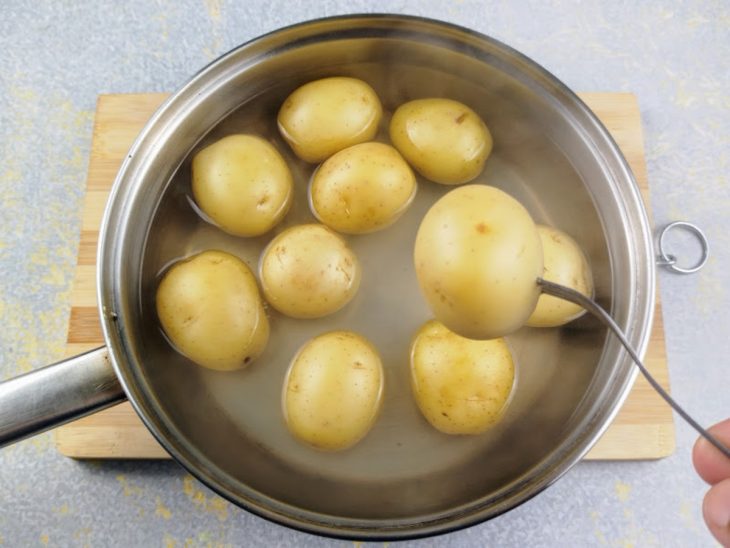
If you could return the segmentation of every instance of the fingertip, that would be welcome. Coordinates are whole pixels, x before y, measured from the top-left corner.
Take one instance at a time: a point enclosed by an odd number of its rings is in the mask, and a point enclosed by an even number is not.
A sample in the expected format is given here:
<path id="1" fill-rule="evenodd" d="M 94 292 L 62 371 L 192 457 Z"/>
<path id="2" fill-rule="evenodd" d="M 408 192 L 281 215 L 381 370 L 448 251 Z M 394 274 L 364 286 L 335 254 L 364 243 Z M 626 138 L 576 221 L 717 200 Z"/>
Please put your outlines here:
<path id="1" fill-rule="evenodd" d="M 704 478 L 703 474 L 705 467 L 703 460 L 706 450 L 702 447 L 702 443 L 707 441 L 701 436 L 696 439 L 696 440 L 693 446 L 691 456 L 693 466 L 697 472 L 703 480 L 708 481 Z"/>
<path id="2" fill-rule="evenodd" d="M 709 442 L 703 438 L 699 438 L 694 444 L 692 452 L 692 463 L 698 474 L 704 481 L 711 485 L 714 485 L 723 480 L 730 477 L 730 460 L 726 457 Z M 730 445 L 730 418 L 711 427 L 709 430 L 716 438 L 727 445 Z"/>
<path id="3" fill-rule="evenodd" d="M 722 546 L 726 547 L 730 546 L 730 477 L 712 486 L 705 496 L 703 502 L 703 516 L 709 530 Z"/>

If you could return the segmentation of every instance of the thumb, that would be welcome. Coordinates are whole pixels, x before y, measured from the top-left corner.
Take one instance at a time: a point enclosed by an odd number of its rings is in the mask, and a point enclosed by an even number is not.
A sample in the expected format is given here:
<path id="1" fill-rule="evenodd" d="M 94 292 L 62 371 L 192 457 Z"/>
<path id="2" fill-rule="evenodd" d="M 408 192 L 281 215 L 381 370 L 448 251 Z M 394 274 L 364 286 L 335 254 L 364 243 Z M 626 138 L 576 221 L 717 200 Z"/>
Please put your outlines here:
<path id="1" fill-rule="evenodd" d="M 710 531 L 723 547 L 730 547 L 730 478 L 722 481 L 713 486 L 705 496 L 703 504 L 703 516 Z"/>

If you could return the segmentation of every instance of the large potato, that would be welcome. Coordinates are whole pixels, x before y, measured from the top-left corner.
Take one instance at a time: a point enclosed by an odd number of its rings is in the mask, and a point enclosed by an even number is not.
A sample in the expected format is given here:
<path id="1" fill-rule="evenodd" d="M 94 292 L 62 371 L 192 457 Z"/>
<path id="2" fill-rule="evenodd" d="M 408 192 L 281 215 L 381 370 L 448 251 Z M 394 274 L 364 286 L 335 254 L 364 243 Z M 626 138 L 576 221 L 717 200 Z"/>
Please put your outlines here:
<path id="1" fill-rule="evenodd" d="M 417 404 L 423 415 L 436 429 L 448 434 L 478 434 L 493 426 L 502 416 L 514 384 L 514 367 L 511 354 L 503 338 L 477 341 L 460 337 L 438 322 L 433 320 L 426 323 L 418 332 L 411 346 L 411 384 Z"/>
<path id="2" fill-rule="evenodd" d="M 314 174 L 310 187 L 310 200 L 313 212 L 320 221 L 333 229 L 343 233 L 356 234 L 371 232 L 384 228 L 394 222 L 407 208 L 415 197 L 417 186 L 414 174 L 396 149 L 386 144 L 371 142 L 352 146 L 337 153 L 324 162 Z"/>
<path id="3" fill-rule="evenodd" d="M 264 251 L 260 263 L 260 276 L 264 294 L 268 302 L 280 312 L 294 318 L 315 318 L 330 314 L 342 308 L 353 298 L 359 287 L 361 276 L 361 268 L 357 257 L 342 238 L 323 225 L 308 224 L 291 227 L 277 236 Z"/>
<path id="4" fill-rule="evenodd" d="M 505 335 L 521 327 L 535 308 L 540 293 L 537 280 L 543 273 L 543 262 L 540 238 L 535 225 L 528 212 L 518 201 L 499 189 L 483 185 L 468 185 L 450 191 L 435 203 L 422 220 L 416 238 L 414 256 L 416 272 L 421 289 L 435 317 L 449 328 L 460 335 L 474 339 L 488 339 Z"/>
<path id="5" fill-rule="evenodd" d="M 208 146 L 196 154 L 192 162 L 192 190 L 195 201 L 203 212 L 224 231 L 237 236 L 256 236 L 266 233 L 282 219 L 290 207 L 292 194 L 292 176 L 286 162 L 274 147 L 262 138 L 250 135 L 230 135 Z"/>
<path id="6" fill-rule="evenodd" d="M 384 376 L 380 357 L 375 349 L 367 340 L 353 332 L 335 331 L 318 336 L 306 343 L 294 358 L 286 377 L 282 397 L 284 416 L 289 429 L 295 437 L 317 448 L 334 451 L 351 447 L 367 434 L 377 417 L 381 404 L 384 381 Z"/>
<path id="7" fill-rule="evenodd" d="M 278 124 L 280 132 L 298 157 L 310 163 L 318 163 L 339 151 L 353 145 L 371 140 L 376 134 L 382 115 L 382 106 L 376 93 L 368 84 L 361 80 L 347 77 L 330 77 L 308 83 L 295 90 L 284 102 L 278 114 Z"/>
<path id="8" fill-rule="evenodd" d="M 269 325 L 262 303 L 254 275 L 240 259 L 222 251 L 207 251 L 175 264 L 166 272 L 158 287 L 156 295 L 156 308 L 163 330 L 176 349 L 193 361 L 207 368 L 225 371 L 238 369 L 246 366 L 263 352 L 269 337 Z"/>
<path id="9" fill-rule="evenodd" d="M 573 289 L 588 297 L 593 297 L 593 281 L 591 271 L 586 258 L 579 246 L 569 235 L 555 228 L 539 225 L 537 229 L 541 239 L 544 259 L 544 279 Z M 550 295 L 542 294 L 539 298 L 537 306 L 527 321 L 527 325 L 534 327 L 555 327 L 566 324 L 584 314 L 585 310 L 578 305 Z"/>
<path id="10" fill-rule="evenodd" d="M 411 101 L 400 106 L 394 113 L 390 123 L 390 138 L 394 145 L 406 159 L 421 175 L 434 182 L 451 185 L 469 182 L 482 172 L 484 164 L 492 149 L 493 144 L 492 137 L 483 120 L 471 109 L 465 105 L 454 100 L 439 98 L 431 98 Z"/>

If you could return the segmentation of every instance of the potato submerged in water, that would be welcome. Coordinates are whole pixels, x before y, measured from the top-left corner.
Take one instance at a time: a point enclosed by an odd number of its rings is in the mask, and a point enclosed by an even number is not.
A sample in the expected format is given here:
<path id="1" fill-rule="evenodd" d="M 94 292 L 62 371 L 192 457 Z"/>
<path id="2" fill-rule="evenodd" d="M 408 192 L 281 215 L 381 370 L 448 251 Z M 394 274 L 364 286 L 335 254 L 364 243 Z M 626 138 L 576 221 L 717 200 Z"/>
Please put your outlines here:
<path id="1" fill-rule="evenodd" d="M 474 339 L 487 339 L 503 336 L 521 327 L 534 310 L 540 293 L 537 279 L 544 274 L 541 241 L 535 225 L 528 212 L 518 201 L 497 188 L 483 185 L 468 185 L 450 191 L 435 203 L 423 218 L 416 237 L 414 254 L 415 268 L 420 287 L 436 319 L 459 335 Z"/>
<path id="2" fill-rule="evenodd" d="M 333 154 L 350 146 L 372 140 L 376 133 L 382 116 L 382 106 L 376 93 L 368 84 L 361 80 L 347 77 L 330 77 L 308 83 L 295 90 L 284 102 L 278 114 L 278 126 L 281 134 L 291 147 L 297 156 L 307 162 L 314 163 L 321 162 Z"/>
<path id="3" fill-rule="evenodd" d="M 314 174 L 310 187 L 310 201 L 313 212 L 320 221 L 337 231 L 350 234 L 358 234 L 376 231 L 392 224 L 407 208 L 415 197 L 417 186 L 414 174 L 397 150 L 386 144 L 370 142 L 352 146 L 339 152 L 324 162 Z"/>
<path id="4" fill-rule="evenodd" d="M 431 98 L 411 101 L 400 106 L 394 113 L 390 123 L 390 138 L 394 145 L 405 158 L 421 175 L 434 182 L 451 185 L 465 183 L 475 178 L 482 172 L 484 164 L 492 149 L 493 143 L 492 137 L 484 122 L 472 109 L 461 103 L 453 100 L 440 98 Z"/>
<path id="5" fill-rule="evenodd" d="M 573 289 L 588 297 L 593 297 L 593 283 L 592 274 L 586 258 L 579 246 L 569 235 L 555 228 L 539 225 L 537 229 L 541 239 L 544 259 L 544 279 Z M 527 322 L 527 326 L 538 327 L 555 327 L 563 325 L 583 315 L 587 311 L 578 305 L 562 299 L 549 295 L 542 294 L 539 298 L 537 306 Z"/>
<path id="6" fill-rule="evenodd" d="M 411 384 L 418 407 L 428 422 L 440 431 L 449 434 L 479 434 L 493 426 L 502 417 L 514 383 L 514 366 L 511 354 L 503 338 L 478 341 L 460 337 L 436 321 L 428 321 L 418 332 L 411 346 Z"/>
<path id="7" fill-rule="evenodd" d="M 207 368 L 224 371 L 239 369 L 246 366 L 263 352 L 269 337 L 269 325 L 258 290 L 255 278 L 248 267 L 240 259 L 222 251 L 206 251 L 176 264 L 167 271 L 158 287 L 156 295 L 156 308 L 163 330 L 176 349 L 193 361 Z"/>
<path id="8" fill-rule="evenodd" d="M 277 236 L 264 251 L 260 263 L 260 276 L 264 294 L 268 302 L 280 312 L 294 318 L 317 318 L 333 313 L 345 306 L 357 293 L 361 277 L 361 268 L 357 257 L 342 238 L 323 225 L 309 224 L 291 227 Z"/>
<path id="9" fill-rule="evenodd" d="M 286 377 L 282 397 L 283 412 L 288 428 L 296 438 L 316 448 L 333 451 L 345 449 L 354 445 L 364 437 L 372 427 L 381 406 L 384 378 L 381 360 L 375 348 L 364 338 L 350 331 L 334 331 L 316 337 L 305 344 L 294 358 Z"/>
<path id="10" fill-rule="evenodd" d="M 262 138 L 250 135 L 231 135 L 213 143 L 196 154 L 192 162 L 192 190 L 195 201 L 202 211 L 224 231 L 237 236 L 256 236 L 266 233 L 282 219 L 289 209 L 292 195 L 292 176 L 285 161 L 274 147 Z"/>

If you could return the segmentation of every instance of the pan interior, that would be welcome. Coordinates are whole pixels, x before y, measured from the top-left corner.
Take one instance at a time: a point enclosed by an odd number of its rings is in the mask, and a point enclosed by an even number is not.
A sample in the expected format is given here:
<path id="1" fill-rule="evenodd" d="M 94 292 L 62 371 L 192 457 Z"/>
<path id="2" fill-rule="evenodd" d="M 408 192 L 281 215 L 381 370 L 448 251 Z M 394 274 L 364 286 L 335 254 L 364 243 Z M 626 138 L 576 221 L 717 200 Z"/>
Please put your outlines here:
<path id="1" fill-rule="evenodd" d="M 291 225 L 316 221 L 308 209 L 306 190 L 313 167 L 297 159 L 276 131 L 276 114 L 285 97 L 301 83 L 325 76 L 344 75 L 365 79 L 379 94 L 386 111 L 378 139 L 387 142 L 387 124 L 394 109 L 407 100 L 424 97 L 446 97 L 466 102 L 483 117 L 494 137 L 495 147 L 478 182 L 497 186 L 523 202 L 537 222 L 553 225 L 572 235 L 587 253 L 594 273 L 599 300 L 610 302 L 612 275 L 602 224 L 574 156 L 579 139 L 543 92 L 503 72 L 496 59 L 492 65 L 464 53 L 377 37 L 340 42 L 337 47 L 314 43 L 280 52 L 268 70 L 252 70 L 248 80 L 240 79 L 220 90 L 218 99 L 227 105 L 226 115 L 194 130 L 205 137 L 178 152 L 184 158 L 170 178 L 147 230 L 146 245 L 142 251 L 137 320 L 133 330 L 146 335 L 136 342 L 139 372 L 168 429 L 174 431 L 186 453 L 212 477 L 226 478 L 242 498 L 321 515 L 323 520 L 416 520 L 489 500 L 509 485 L 519 481 L 560 447 L 571 433 L 577 411 L 599 368 L 606 333 L 584 318 L 564 329 L 523 329 L 507 339 L 516 360 L 517 383 L 505 420 L 487 434 L 471 437 L 446 436 L 432 429 L 420 415 L 410 392 L 408 355 L 411 336 L 430 316 L 417 285 L 412 258 L 414 237 L 421 218 L 433 202 L 450 188 L 418 178 L 418 195 L 408 212 L 394 225 L 374 234 L 346 237 L 363 265 L 362 285 L 356 299 L 338 313 L 318 320 L 293 320 L 270 309 L 271 337 L 265 353 L 246 370 L 222 374 L 199 367 L 175 352 L 162 336 L 154 309 L 154 293 L 162 270 L 173 261 L 207 249 L 221 249 L 239 256 L 256 272 L 261 250 L 273 236 Z M 348 451 L 330 454 L 309 448 L 292 439 L 282 418 L 280 398 L 284 376 L 294 352 L 309 338 L 332 329 L 349 329 L 365 335 L 381 351 L 386 377 L 383 412 L 366 439 Z M 295 177 L 295 196 L 291 213 L 271 234 L 249 239 L 230 236 L 200 218 L 192 204 L 189 160 L 204 146 L 231 133 L 252 133 L 269 139 L 285 157 Z"/>

